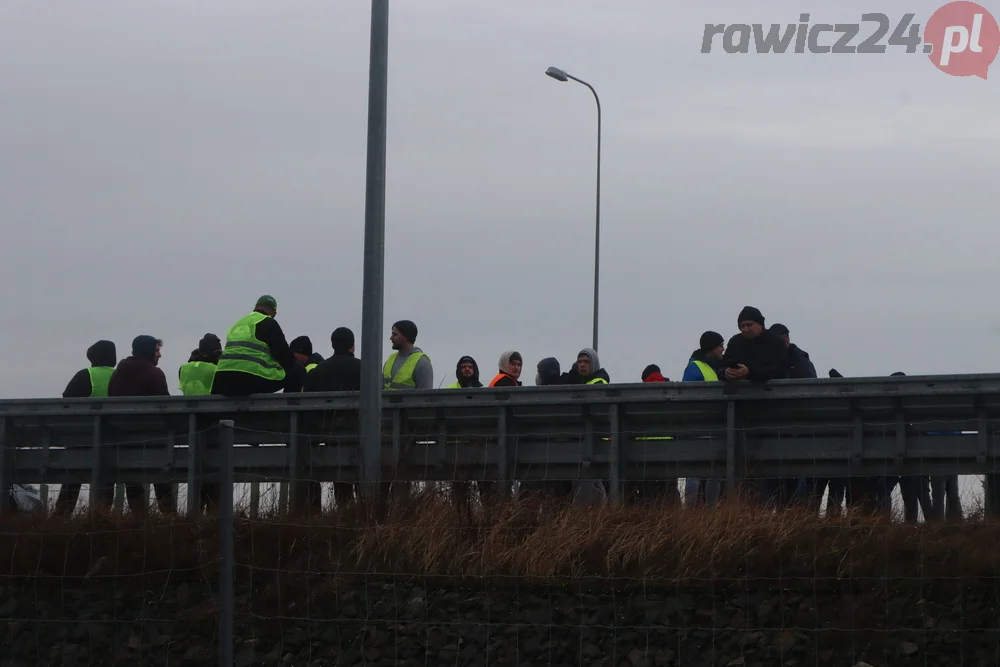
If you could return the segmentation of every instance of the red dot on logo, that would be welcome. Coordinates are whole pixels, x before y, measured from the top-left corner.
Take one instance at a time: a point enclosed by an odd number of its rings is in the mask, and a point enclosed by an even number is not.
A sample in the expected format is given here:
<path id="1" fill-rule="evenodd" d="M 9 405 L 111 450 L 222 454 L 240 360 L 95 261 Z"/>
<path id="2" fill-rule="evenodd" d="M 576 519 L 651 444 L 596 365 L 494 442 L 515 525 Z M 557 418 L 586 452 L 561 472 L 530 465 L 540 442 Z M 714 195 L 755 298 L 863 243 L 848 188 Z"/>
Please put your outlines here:
<path id="1" fill-rule="evenodd" d="M 923 39 L 925 44 L 932 47 L 928 57 L 938 69 L 952 76 L 977 76 L 985 80 L 987 76 L 987 71 L 1000 50 L 1000 27 L 990 12 L 975 2 L 959 0 L 943 5 L 932 14 L 925 25 Z"/>

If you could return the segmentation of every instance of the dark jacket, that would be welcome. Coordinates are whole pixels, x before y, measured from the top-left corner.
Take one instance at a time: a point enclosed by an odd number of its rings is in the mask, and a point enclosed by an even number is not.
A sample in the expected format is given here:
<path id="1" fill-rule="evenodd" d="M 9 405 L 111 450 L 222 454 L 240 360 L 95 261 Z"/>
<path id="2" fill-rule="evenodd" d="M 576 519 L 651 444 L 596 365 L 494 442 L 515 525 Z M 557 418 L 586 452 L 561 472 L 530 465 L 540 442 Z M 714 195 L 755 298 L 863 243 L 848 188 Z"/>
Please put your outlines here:
<path id="1" fill-rule="evenodd" d="M 563 384 L 586 384 L 598 378 L 610 383 L 610 378 L 608 373 L 600 364 L 600 360 L 596 350 L 589 348 L 585 348 L 576 356 L 586 355 L 590 358 L 592 373 L 585 377 L 580 374 L 578 362 L 574 362 L 573 366 L 569 372 L 563 375 Z"/>
<path id="2" fill-rule="evenodd" d="M 255 326 L 255 337 L 268 346 L 272 357 L 287 373 L 292 371 L 295 365 L 294 358 L 280 324 L 272 317 L 266 317 Z"/>
<path id="3" fill-rule="evenodd" d="M 735 362 L 745 365 L 749 370 L 748 380 L 755 383 L 762 383 L 770 380 L 787 378 L 788 374 L 788 354 L 782 339 L 765 329 L 756 339 L 745 339 L 742 334 L 737 334 L 729 340 L 724 356 L 724 362 Z M 725 367 L 720 375 L 720 380 L 725 380 Z"/>
<path id="4" fill-rule="evenodd" d="M 100 340 L 87 349 L 87 358 L 91 363 L 91 367 L 114 367 L 117 363 L 116 347 L 112 341 Z M 62 394 L 62 398 L 83 398 L 90 397 L 92 389 L 89 369 L 82 369 L 73 376 Z"/>
<path id="5" fill-rule="evenodd" d="M 789 367 L 788 378 L 795 378 L 804 379 L 811 378 L 817 378 L 817 373 L 815 368 L 809 357 L 808 353 L 798 347 L 794 344 L 790 344 L 787 351 L 788 355 Z"/>
<path id="6" fill-rule="evenodd" d="M 149 336 L 140 336 L 133 343 L 133 355 L 120 362 L 110 379 L 108 390 L 109 396 L 129 396 L 133 397 L 150 396 L 170 396 L 164 372 L 155 365 L 156 339 Z"/>
<path id="7" fill-rule="evenodd" d="M 542 386 L 563 384 L 563 381 L 560 365 L 557 359 L 553 357 L 548 357 L 539 361 L 536 368 L 536 385 Z"/>
<path id="8" fill-rule="evenodd" d="M 310 392 L 361 391 L 361 361 L 350 352 L 335 353 L 330 358 L 325 360 L 306 375 L 303 386 L 303 391 Z"/>

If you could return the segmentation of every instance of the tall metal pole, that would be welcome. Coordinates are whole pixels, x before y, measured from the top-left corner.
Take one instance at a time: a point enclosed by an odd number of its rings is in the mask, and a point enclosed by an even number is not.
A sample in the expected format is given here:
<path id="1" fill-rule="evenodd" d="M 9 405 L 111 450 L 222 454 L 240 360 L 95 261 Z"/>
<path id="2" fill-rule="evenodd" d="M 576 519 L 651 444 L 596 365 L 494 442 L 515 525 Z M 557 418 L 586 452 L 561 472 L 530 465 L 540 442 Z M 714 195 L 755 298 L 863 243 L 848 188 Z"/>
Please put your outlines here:
<path id="1" fill-rule="evenodd" d="M 599 294 L 600 239 L 600 210 L 601 188 L 601 150 L 602 116 L 599 97 L 593 86 L 586 81 L 555 68 L 550 68 L 551 76 L 560 80 L 571 79 L 587 87 L 593 95 L 597 106 L 597 166 L 596 189 L 595 236 L 594 294 L 593 299 L 593 323 L 592 348 L 597 352 L 598 346 Z"/>
<path id="2" fill-rule="evenodd" d="M 360 399 L 361 491 L 370 500 L 375 500 L 381 468 L 382 385 L 381 368 L 381 354 L 383 338 L 386 144 L 387 97 L 388 21 L 389 13 L 388 0 L 372 0 L 370 50 L 364 252 L 362 321 L 362 373 Z"/>

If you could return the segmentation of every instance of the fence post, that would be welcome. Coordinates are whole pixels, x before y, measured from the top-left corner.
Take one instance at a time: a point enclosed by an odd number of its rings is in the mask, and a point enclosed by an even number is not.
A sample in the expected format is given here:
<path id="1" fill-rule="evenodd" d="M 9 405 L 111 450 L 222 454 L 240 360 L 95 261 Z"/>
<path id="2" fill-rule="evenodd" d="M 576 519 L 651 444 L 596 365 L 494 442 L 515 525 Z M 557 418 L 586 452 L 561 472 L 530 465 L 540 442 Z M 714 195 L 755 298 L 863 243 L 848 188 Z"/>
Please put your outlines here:
<path id="1" fill-rule="evenodd" d="M 219 523 L 220 553 L 221 559 L 219 579 L 219 645 L 218 650 L 220 667 L 232 667 L 234 663 L 233 656 L 233 586 L 234 566 L 233 543 L 234 539 L 233 478 L 234 421 L 222 419 L 219 423 L 220 436 L 219 461 L 219 483 L 220 491 L 218 519 Z"/>
<path id="2" fill-rule="evenodd" d="M 622 449 L 618 404 L 610 404 L 609 409 L 610 432 L 609 451 L 609 499 L 611 503 L 617 503 L 621 498 L 621 486 L 620 472 Z"/>
<path id="3" fill-rule="evenodd" d="M 736 499 L 740 492 L 740 484 L 742 480 L 738 480 L 739 473 L 736 419 L 736 405 L 734 400 L 728 400 L 726 407 L 726 489 L 731 499 Z"/>

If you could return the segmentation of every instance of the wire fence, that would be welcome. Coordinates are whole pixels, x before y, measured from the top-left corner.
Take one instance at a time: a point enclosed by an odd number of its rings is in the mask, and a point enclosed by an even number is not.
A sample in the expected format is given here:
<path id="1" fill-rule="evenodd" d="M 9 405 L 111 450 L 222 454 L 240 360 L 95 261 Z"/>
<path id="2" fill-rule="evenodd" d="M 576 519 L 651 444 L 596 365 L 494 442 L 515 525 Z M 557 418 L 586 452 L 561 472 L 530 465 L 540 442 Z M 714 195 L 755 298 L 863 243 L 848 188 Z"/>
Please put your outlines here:
<path id="1" fill-rule="evenodd" d="M 305 465 L 295 477 L 232 484 L 232 454 L 270 434 L 223 425 L 206 431 L 220 447 L 219 467 L 199 477 L 198 503 L 189 503 L 187 484 L 160 486 L 155 471 L 101 513 L 88 513 L 91 491 L 83 484 L 73 517 L 57 515 L 58 484 L 47 487 L 48 518 L 13 513 L 0 522 L 0 621 L 5 629 L 0 665 L 598 665 L 639 667 L 669 665 L 1000 665 L 1000 526 L 987 507 L 983 476 L 939 475 L 937 464 L 923 469 L 912 456 L 905 476 L 888 462 L 883 475 L 821 477 L 795 476 L 755 479 L 749 450 L 747 476 L 728 489 L 724 467 L 687 478 L 683 462 L 649 471 L 636 461 L 622 464 L 619 502 L 610 502 L 610 481 L 584 465 L 573 471 L 514 466 L 513 480 L 489 474 L 496 466 L 452 476 L 436 461 L 404 461 L 433 482 L 386 478 L 372 498 L 361 498 L 356 478 L 318 479 Z M 482 447 L 494 433 L 453 431 L 446 438 L 466 448 Z M 669 452 L 673 437 L 631 432 L 623 436 Z M 579 434 L 549 434 L 554 446 L 563 446 Z M 320 433 L 301 435 L 323 448 Z M 275 446 L 287 435 L 274 432 Z"/>

